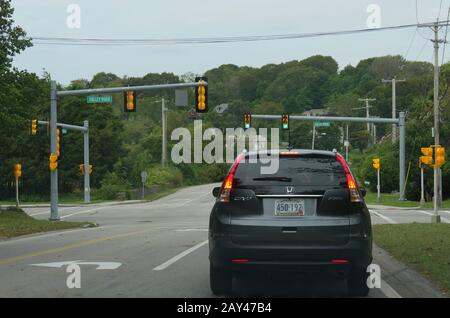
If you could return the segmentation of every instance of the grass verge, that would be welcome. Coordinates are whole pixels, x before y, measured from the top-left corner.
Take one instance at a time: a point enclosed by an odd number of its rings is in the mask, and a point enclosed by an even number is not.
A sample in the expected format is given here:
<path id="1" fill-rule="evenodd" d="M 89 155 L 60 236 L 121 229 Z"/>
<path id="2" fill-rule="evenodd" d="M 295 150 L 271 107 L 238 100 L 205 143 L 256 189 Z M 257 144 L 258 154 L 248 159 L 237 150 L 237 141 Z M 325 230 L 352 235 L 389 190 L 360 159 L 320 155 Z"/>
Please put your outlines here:
<path id="1" fill-rule="evenodd" d="M 373 192 L 368 191 L 364 199 L 367 204 L 375 204 L 391 206 L 408 208 L 409 207 L 420 207 L 420 202 L 416 201 L 399 201 L 399 195 L 391 194 L 381 193 L 381 202 L 379 203 L 376 202 L 377 194 Z M 441 208 L 448 209 L 450 208 L 450 200 L 443 200 Z M 423 208 L 432 208 L 433 206 L 432 202 L 426 202 Z"/>
<path id="2" fill-rule="evenodd" d="M 86 227 L 93 227 L 97 225 L 87 222 L 71 222 L 61 221 L 55 222 L 44 220 L 37 220 L 29 216 L 21 209 L 12 207 L 5 209 L 0 209 L 0 238 L 9 238 L 29 234 L 58 230 Z"/>
<path id="3" fill-rule="evenodd" d="M 161 198 L 176 192 L 181 189 L 183 188 L 181 187 L 174 187 L 176 188 L 171 188 L 162 190 L 158 192 L 152 193 L 146 193 L 144 199 L 148 201 L 153 201 Z"/>
<path id="4" fill-rule="evenodd" d="M 374 239 L 376 244 L 387 251 L 397 259 L 416 270 L 431 281 L 444 292 L 448 295 L 450 291 L 450 224 L 445 223 L 437 224 L 425 224 L 414 223 L 410 224 L 392 224 L 374 225 Z"/>

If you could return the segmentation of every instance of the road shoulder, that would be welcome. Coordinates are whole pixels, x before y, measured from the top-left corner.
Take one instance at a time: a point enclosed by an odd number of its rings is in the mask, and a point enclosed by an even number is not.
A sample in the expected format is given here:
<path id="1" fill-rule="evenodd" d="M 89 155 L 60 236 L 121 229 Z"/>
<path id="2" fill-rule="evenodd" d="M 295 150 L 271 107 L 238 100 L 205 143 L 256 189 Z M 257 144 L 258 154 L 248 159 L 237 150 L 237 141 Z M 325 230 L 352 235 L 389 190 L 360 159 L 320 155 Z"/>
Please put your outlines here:
<path id="1" fill-rule="evenodd" d="M 373 249 L 374 264 L 378 264 L 381 268 L 381 275 L 383 280 L 385 281 L 404 298 L 443 298 L 447 297 L 444 293 L 439 291 L 439 289 L 417 272 L 394 258 L 386 251 L 374 244 Z"/>

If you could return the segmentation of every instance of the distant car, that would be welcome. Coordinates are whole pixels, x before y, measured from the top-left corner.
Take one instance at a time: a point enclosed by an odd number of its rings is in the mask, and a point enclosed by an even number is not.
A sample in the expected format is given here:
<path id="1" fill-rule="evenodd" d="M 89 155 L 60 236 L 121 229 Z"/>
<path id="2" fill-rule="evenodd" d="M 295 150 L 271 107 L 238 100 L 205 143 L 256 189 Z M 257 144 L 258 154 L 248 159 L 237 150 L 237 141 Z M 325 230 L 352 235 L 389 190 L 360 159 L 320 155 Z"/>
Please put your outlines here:
<path id="1" fill-rule="evenodd" d="M 239 155 L 221 186 L 213 189 L 216 202 L 210 215 L 209 232 L 210 284 L 213 294 L 225 294 L 231 292 L 233 273 L 244 270 L 263 269 L 299 270 L 322 269 L 347 279 L 349 294 L 355 296 L 366 296 L 369 291 L 366 282 L 368 275 L 366 268 L 372 261 L 372 231 L 370 215 L 363 198 L 366 190 L 360 189 L 345 160 L 339 153 L 326 151 L 302 150 L 274 150 L 262 153 L 250 152 Z M 279 154 L 279 170 L 274 174 L 261 174 L 261 162 L 253 163 L 247 159 L 256 155 L 274 155 Z"/>

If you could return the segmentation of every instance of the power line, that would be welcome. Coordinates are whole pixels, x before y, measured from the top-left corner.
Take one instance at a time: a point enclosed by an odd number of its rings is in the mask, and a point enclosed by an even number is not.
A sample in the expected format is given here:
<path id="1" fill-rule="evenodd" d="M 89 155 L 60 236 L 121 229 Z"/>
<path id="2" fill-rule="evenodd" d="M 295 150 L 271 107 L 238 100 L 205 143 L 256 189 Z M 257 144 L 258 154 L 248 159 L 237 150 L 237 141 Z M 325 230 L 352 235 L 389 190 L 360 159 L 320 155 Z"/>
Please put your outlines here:
<path id="1" fill-rule="evenodd" d="M 416 21 L 418 25 L 420 24 L 419 19 L 419 15 L 418 0 L 415 1 L 416 7 Z M 417 31 L 420 36 L 424 39 L 428 40 L 432 40 L 430 39 L 429 39 L 424 36 L 423 35 L 419 30 L 419 28 L 417 28 Z"/>
<path id="2" fill-rule="evenodd" d="M 443 0 L 440 0 L 439 11 L 438 12 L 437 21 L 439 22 L 440 15 L 441 13 Z"/>
<path id="3" fill-rule="evenodd" d="M 442 66 L 444 63 L 445 55 L 447 35 L 448 29 L 448 25 L 446 25 L 445 29 L 445 33 L 443 47 L 442 61 L 441 64 Z M 450 7 L 449 5 L 447 16 L 447 21 L 450 17 Z"/>
<path id="4" fill-rule="evenodd" d="M 426 46 L 429 42 L 427 42 L 431 40 L 426 38 L 425 37 L 425 41 L 415 60 L 417 62 L 421 56 Z M 429 34 L 431 34 L 432 30 L 429 30 Z"/>
<path id="5" fill-rule="evenodd" d="M 414 42 L 415 38 L 417 34 L 417 28 L 414 32 L 413 36 L 410 42 L 407 50 L 405 54 L 404 55 L 404 59 L 407 60 L 407 57 L 411 49 Z"/>
<path id="6" fill-rule="evenodd" d="M 324 32 L 302 33 L 289 34 L 267 35 L 246 36 L 224 37 L 198 38 L 185 38 L 133 39 L 123 39 L 91 38 L 81 38 L 47 37 L 39 36 L 31 37 L 35 44 L 40 45 L 104 45 L 108 46 L 121 45 L 169 45 L 192 44 L 204 44 L 227 43 L 265 41 L 310 38 L 326 36 L 346 35 L 364 33 L 404 29 L 421 26 L 433 26 L 433 23 L 428 23 L 424 24 L 409 24 L 367 29 L 360 29 L 337 31 Z M 443 21 L 439 23 L 443 25 L 449 21 Z"/>

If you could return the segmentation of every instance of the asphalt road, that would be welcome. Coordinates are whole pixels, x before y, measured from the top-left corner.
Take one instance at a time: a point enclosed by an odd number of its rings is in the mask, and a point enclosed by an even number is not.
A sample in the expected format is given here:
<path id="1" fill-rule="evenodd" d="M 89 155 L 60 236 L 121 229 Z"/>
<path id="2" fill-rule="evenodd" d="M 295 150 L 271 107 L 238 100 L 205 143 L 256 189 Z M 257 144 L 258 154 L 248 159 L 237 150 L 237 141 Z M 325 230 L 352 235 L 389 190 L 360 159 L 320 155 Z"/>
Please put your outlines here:
<path id="1" fill-rule="evenodd" d="M 96 205 L 60 208 L 61 219 L 75 221 L 89 221 L 99 223 L 99 228 L 70 230 L 29 236 L 8 240 L 0 241 L 0 297 L 196 297 L 203 298 L 214 297 L 209 288 L 209 269 L 207 239 L 208 218 L 213 202 L 211 190 L 214 185 L 203 185 L 184 189 L 153 202 L 122 205 Z M 345 295 L 345 282 L 311 278 L 267 275 L 263 277 L 251 277 L 235 280 L 232 297 L 275 297 L 337 297 Z M 372 289 L 368 297 L 439 297 L 440 295 L 430 284 L 417 274 L 394 260 L 382 250 L 374 248 L 374 263 L 381 265 L 382 280 L 381 289 Z M 422 211 L 372 207 L 372 223 L 430 222 L 429 211 Z M 81 288 L 67 288 L 66 281 L 71 273 L 66 272 L 67 262 L 81 261 Z M 49 218 L 49 207 L 25 208 L 27 213 L 37 218 Z M 98 269 L 97 262 L 106 262 L 110 269 Z M 450 220 L 450 211 L 443 214 L 449 216 L 444 221 Z"/>

